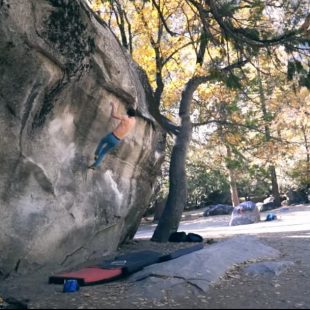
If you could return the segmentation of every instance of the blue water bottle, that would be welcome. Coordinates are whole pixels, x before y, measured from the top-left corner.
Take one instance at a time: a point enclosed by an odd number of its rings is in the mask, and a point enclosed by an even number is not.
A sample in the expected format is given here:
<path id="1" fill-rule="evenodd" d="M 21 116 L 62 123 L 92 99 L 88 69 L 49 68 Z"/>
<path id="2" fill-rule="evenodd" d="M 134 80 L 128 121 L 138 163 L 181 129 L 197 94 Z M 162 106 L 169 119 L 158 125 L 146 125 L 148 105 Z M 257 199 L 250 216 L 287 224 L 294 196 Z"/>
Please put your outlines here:
<path id="1" fill-rule="evenodd" d="M 79 285 L 77 280 L 73 279 L 68 279 L 64 281 L 63 292 L 75 292 L 79 290 Z"/>

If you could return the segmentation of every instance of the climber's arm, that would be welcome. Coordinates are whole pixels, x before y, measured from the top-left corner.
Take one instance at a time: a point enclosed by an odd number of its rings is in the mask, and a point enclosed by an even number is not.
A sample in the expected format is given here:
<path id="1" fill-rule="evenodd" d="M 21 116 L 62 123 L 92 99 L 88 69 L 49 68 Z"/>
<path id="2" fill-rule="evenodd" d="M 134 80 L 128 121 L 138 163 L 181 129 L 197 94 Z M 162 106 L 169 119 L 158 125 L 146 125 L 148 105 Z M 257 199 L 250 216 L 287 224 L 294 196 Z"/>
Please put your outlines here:
<path id="1" fill-rule="evenodd" d="M 116 114 L 116 107 L 114 102 L 111 102 L 112 109 L 112 113 L 111 114 L 112 118 L 119 119 L 117 120 L 122 120 L 124 117 L 121 115 Z"/>

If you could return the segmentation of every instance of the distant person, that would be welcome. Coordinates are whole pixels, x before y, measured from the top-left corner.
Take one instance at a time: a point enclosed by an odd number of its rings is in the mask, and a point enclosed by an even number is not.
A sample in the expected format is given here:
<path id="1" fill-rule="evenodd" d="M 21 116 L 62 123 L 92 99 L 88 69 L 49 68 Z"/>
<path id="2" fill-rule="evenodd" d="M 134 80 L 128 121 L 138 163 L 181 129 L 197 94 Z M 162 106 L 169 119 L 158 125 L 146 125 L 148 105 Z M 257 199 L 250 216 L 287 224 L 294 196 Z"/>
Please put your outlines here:
<path id="1" fill-rule="evenodd" d="M 135 126 L 136 122 L 136 110 L 132 108 L 127 108 L 127 115 L 119 115 L 115 113 L 116 109 L 115 104 L 111 102 L 112 112 L 111 117 L 120 120 L 120 122 L 113 132 L 111 132 L 104 137 L 99 143 L 95 152 L 95 162 L 87 168 L 94 170 L 99 167 L 101 162 L 108 151 L 109 151 L 120 143 L 132 130 Z"/>

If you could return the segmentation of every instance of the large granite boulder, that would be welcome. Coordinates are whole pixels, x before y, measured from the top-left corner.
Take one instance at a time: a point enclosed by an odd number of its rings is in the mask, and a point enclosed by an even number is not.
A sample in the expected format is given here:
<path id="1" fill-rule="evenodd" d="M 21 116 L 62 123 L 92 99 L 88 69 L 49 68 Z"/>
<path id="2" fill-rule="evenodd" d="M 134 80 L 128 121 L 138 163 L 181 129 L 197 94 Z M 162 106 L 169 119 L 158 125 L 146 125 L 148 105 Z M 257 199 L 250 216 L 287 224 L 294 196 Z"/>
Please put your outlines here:
<path id="1" fill-rule="evenodd" d="M 114 251 L 120 243 L 134 236 L 142 216 L 148 206 L 163 154 L 162 137 L 148 111 L 147 99 L 135 65 L 106 25 L 96 17 L 83 0 L 5 0 L 0 2 L 0 158 L 0 250 L 0 277 L 9 275 L 12 271 L 25 272 L 37 268 L 53 266 L 53 270 L 62 270 L 71 264 Z M 125 113 L 126 107 L 134 105 L 138 108 L 139 115 L 136 129 L 117 148 L 107 155 L 100 169 L 94 172 L 86 169 L 93 159 L 94 151 L 101 137 L 113 129 L 118 122 L 111 119 L 110 100 L 119 104 L 118 113 Z"/>
<path id="2" fill-rule="evenodd" d="M 233 226 L 251 224 L 255 223 L 260 222 L 260 216 L 259 211 L 255 203 L 251 201 L 246 201 L 239 204 L 239 205 L 235 207 L 231 215 L 231 219 L 229 223 L 229 226 Z"/>

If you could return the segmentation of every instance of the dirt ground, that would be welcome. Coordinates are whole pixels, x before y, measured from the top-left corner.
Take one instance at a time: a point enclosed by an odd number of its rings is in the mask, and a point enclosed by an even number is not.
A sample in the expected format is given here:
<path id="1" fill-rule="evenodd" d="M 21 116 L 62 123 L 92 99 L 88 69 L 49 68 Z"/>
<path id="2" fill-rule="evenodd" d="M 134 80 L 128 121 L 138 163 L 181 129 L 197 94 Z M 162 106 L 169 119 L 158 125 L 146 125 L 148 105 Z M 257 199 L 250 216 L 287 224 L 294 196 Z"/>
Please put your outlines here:
<path id="1" fill-rule="evenodd" d="M 241 264 L 228 271 L 222 278 L 211 286 L 207 292 L 196 296 L 189 295 L 179 299 L 168 298 L 159 302 L 127 294 L 129 288 L 135 284 L 125 279 L 94 286 L 81 287 L 79 291 L 74 293 L 62 293 L 62 285 L 49 285 L 45 274 L 37 274 L 27 278 L 19 277 L 0 282 L 0 309 L 8 308 L 15 309 L 20 308 L 39 309 L 145 309 L 157 308 L 162 309 L 284 309 L 310 309 L 310 226 L 309 230 L 272 233 L 262 233 L 257 236 L 262 242 L 280 251 L 281 255 L 274 261 L 292 261 L 294 265 L 278 276 L 268 277 L 262 275 L 256 276 L 246 275 L 243 270 L 248 263 Z M 169 252 L 178 248 L 188 246 L 188 244 L 174 243 L 156 243 L 146 240 L 135 240 L 120 248 L 118 254 L 124 254 L 132 251 L 150 249 L 164 252 Z M 205 246 L 212 246 L 211 240 L 216 242 L 221 239 L 212 237 L 212 239 L 205 238 Z"/>

